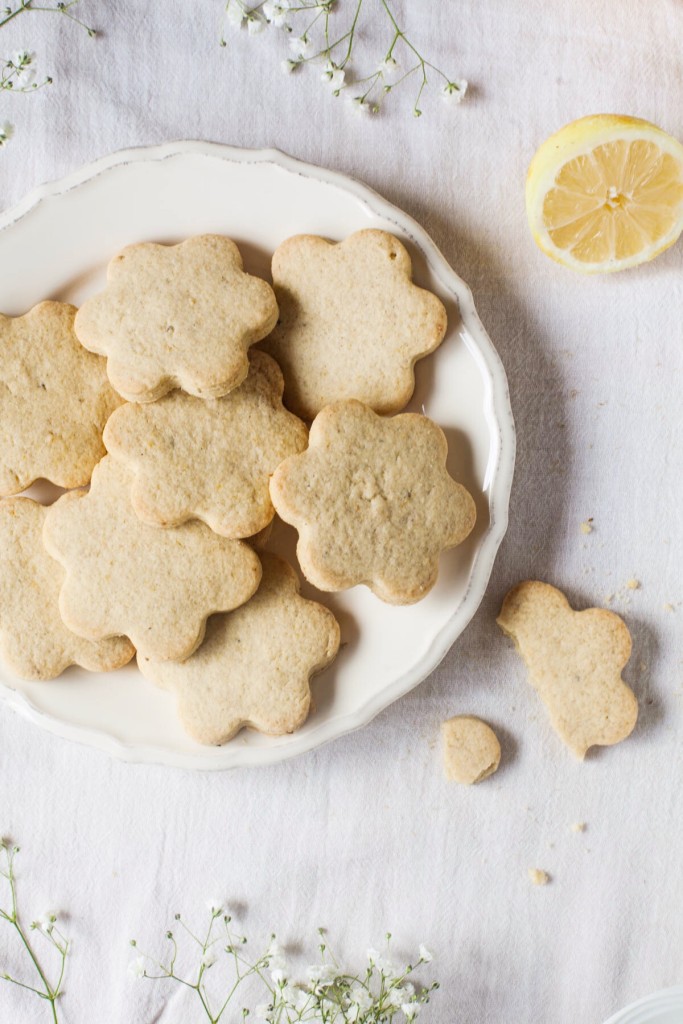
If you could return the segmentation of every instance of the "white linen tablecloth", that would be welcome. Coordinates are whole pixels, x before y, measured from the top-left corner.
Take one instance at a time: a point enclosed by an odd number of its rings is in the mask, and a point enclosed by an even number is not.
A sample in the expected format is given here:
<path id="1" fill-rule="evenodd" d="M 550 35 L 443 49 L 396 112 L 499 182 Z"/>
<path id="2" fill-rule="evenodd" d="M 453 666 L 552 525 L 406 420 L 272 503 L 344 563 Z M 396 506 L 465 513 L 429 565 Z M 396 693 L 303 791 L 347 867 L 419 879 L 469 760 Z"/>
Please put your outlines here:
<path id="1" fill-rule="evenodd" d="M 52 906 L 67 913 L 73 948 L 62 1011 L 66 1024 L 188 1024 L 201 1018 L 182 992 L 127 977 L 131 935 L 154 952 L 178 909 L 200 925 L 208 897 L 231 900 L 254 946 L 275 929 L 283 941 L 315 948 L 317 925 L 327 926 L 340 954 L 354 964 L 391 929 L 398 953 L 412 954 L 421 940 L 431 947 L 442 988 L 429 1007 L 434 1024 L 598 1024 L 622 1004 L 683 977 L 683 754 L 681 372 L 682 245 L 636 272 L 586 280 L 550 263 L 533 245 L 525 220 L 523 185 L 528 162 L 539 142 L 567 121 L 591 112 L 624 112 L 648 118 L 683 139 L 683 8 L 678 0 L 566 0 L 468 0 L 398 4 L 403 20 L 431 58 L 472 83 L 466 102 L 452 110 L 427 93 L 419 121 L 409 116 L 410 85 L 399 91 L 379 118 L 354 119 L 343 100 L 328 96 L 315 71 L 284 79 L 279 66 L 288 45 L 280 33 L 230 35 L 228 49 L 218 47 L 222 0 L 84 2 L 77 12 L 102 31 L 94 42 L 60 17 L 28 13 L 0 33 L 0 54 L 31 46 L 56 84 L 31 97 L 0 95 L 0 117 L 13 120 L 17 134 L 0 154 L 1 205 L 8 208 L 32 187 L 117 148 L 189 137 L 253 147 L 270 146 L 358 177 L 418 219 L 473 290 L 478 310 L 507 368 L 518 433 L 518 459 L 507 533 L 487 595 L 473 622 L 432 677 L 363 730 L 297 760 L 266 769 L 207 775 L 124 764 L 52 737 L 0 706 L 0 829 L 20 843 L 20 899 L 29 916 Z M 493 621 L 507 588 L 528 576 L 555 582 L 579 607 L 602 603 L 609 594 L 634 635 L 634 653 L 625 675 L 640 699 L 640 721 L 631 740 L 577 763 L 556 738 L 516 655 Z M 457 712 L 481 715 L 499 729 L 504 760 L 496 777 L 470 790 L 445 783 L 440 764 L 439 725 Z M 47 1005 L 0 983 L 0 1021 L 20 1024 L 47 1020 Z M 0 921 L 0 968 L 17 969 L 18 957 Z M 528 867 L 547 869 L 553 881 L 543 889 L 529 884 Z M 593 516 L 594 532 L 584 536 L 579 525 Z"/>

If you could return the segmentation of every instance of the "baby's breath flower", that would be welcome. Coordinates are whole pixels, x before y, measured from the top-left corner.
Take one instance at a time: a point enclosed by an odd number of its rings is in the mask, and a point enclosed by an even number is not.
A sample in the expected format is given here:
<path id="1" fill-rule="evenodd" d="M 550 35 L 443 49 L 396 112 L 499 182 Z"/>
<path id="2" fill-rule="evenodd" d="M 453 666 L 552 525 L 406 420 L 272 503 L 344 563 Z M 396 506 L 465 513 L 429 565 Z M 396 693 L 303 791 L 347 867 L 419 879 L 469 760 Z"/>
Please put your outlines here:
<path id="1" fill-rule="evenodd" d="M 401 1005 L 401 1009 L 407 1020 L 411 1021 L 419 1014 L 420 1008 L 419 1004 L 415 1003 L 407 1003 Z"/>
<path id="2" fill-rule="evenodd" d="M 367 959 L 370 965 L 376 966 L 380 960 L 380 955 L 377 950 L 373 948 L 369 948 L 366 953 Z"/>
<path id="3" fill-rule="evenodd" d="M 328 63 L 325 70 L 321 76 L 321 80 L 325 83 L 329 85 L 333 92 L 337 92 L 343 88 L 345 83 L 345 71 L 332 63 Z"/>
<path id="4" fill-rule="evenodd" d="M 286 959 L 284 953 L 284 949 L 276 939 L 272 939 L 267 951 L 266 955 L 271 971 L 278 970 L 284 971 L 286 967 Z"/>
<path id="5" fill-rule="evenodd" d="M 272 1016 L 273 1008 L 272 1004 L 260 1004 L 255 1007 L 254 1014 L 261 1021 L 268 1022 L 272 1021 Z"/>
<path id="6" fill-rule="evenodd" d="M 366 987 L 359 982 L 353 982 L 349 991 L 349 997 L 354 1005 L 361 1011 L 367 1010 L 372 1006 L 373 1000 Z"/>
<path id="7" fill-rule="evenodd" d="M 263 6 L 262 11 L 267 20 L 277 27 L 287 28 L 289 24 L 288 20 L 290 12 L 289 9 L 289 0 L 266 0 Z"/>
<path id="8" fill-rule="evenodd" d="M 231 0 L 226 12 L 227 18 L 230 24 L 237 28 L 241 27 L 242 23 L 246 17 L 246 12 L 240 0 Z"/>
<path id="9" fill-rule="evenodd" d="M 219 916 L 223 913 L 222 901 L 209 899 L 211 900 L 207 900 L 205 905 L 214 917 Z"/>
<path id="10" fill-rule="evenodd" d="M 257 14 L 249 14 L 247 21 L 247 28 L 250 35 L 260 34 L 264 29 L 266 24 L 263 18 L 262 18 Z"/>
<path id="11" fill-rule="evenodd" d="M 399 65 L 395 58 L 391 57 L 387 57 L 378 65 L 376 71 L 383 77 L 388 77 L 397 73 L 399 69 Z"/>
<path id="12" fill-rule="evenodd" d="M 426 948 L 424 944 L 420 944 L 419 949 L 419 957 L 422 962 L 427 963 L 431 962 L 433 959 L 433 954 Z"/>
<path id="13" fill-rule="evenodd" d="M 363 116 L 371 112 L 371 104 L 367 102 L 363 96 L 355 96 L 350 99 L 350 108 L 355 115 L 359 116 Z"/>
<path id="14" fill-rule="evenodd" d="M 291 74 L 299 65 L 300 61 L 287 60 L 283 60 L 280 65 L 282 72 L 286 74 Z"/>
<path id="15" fill-rule="evenodd" d="M 46 911 L 37 918 L 33 925 L 35 927 L 47 934 L 51 934 L 52 931 L 57 919 L 56 914 L 52 911 Z"/>
<path id="16" fill-rule="evenodd" d="M 286 984 L 287 978 L 284 968 L 277 968 L 271 971 L 271 978 L 274 984 L 281 988 Z"/>
<path id="17" fill-rule="evenodd" d="M 297 58 L 302 58 L 309 54 L 312 48 L 312 45 L 308 37 L 304 35 L 304 36 L 291 39 L 289 45 L 292 51 Z"/>
<path id="18" fill-rule="evenodd" d="M 141 956 L 133 960 L 129 965 L 128 969 L 130 974 L 137 978 L 142 978 L 146 976 L 145 958 Z"/>
<path id="19" fill-rule="evenodd" d="M 216 952 L 210 948 L 205 950 L 201 958 L 200 962 L 203 967 L 208 969 L 216 963 L 217 957 Z"/>
<path id="20" fill-rule="evenodd" d="M 332 984 L 337 976 L 337 969 L 331 964 L 319 964 L 307 968 L 307 975 L 310 986 L 316 993 L 320 993 L 323 987 L 327 986 Z"/>
<path id="21" fill-rule="evenodd" d="M 468 82 L 464 79 L 448 82 L 442 91 L 442 96 L 445 101 L 451 104 L 457 104 L 461 102 L 467 92 Z"/>

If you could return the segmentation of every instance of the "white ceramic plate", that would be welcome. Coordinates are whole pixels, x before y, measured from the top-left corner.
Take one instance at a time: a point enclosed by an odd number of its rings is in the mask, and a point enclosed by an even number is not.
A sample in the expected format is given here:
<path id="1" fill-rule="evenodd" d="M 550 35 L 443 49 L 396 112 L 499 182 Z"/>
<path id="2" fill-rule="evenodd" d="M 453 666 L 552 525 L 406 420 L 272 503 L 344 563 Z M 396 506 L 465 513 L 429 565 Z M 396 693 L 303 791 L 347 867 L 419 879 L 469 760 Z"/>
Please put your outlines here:
<path id="1" fill-rule="evenodd" d="M 304 727 L 291 736 L 271 738 L 246 730 L 222 748 L 203 748 L 186 737 L 175 717 L 172 697 L 148 684 L 133 667 L 98 676 L 73 668 L 51 683 L 26 683 L 0 673 L 0 698 L 36 723 L 64 737 L 79 740 L 128 760 L 209 769 L 273 762 L 307 750 L 369 722 L 379 711 L 412 688 L 433 670 L 468 623 L 483 597 L 497 550 L 505 532 L 516 439 L 503 367 L 475 312 L 471 292 L 447 264 L 425 233 L 412 219 L 357 182 L 270 151 L 248 151 L 204 143 L 184 142 L 117 153 L 36 191 L 0 220 L 0 264 L 8 269 L 0 280 L 0 311 L 16 316 L 46 297 L 78 303 L 103 285 L 106 262 L 124 245 L 142 240 L 172 243 L 201 232 L 226 233 L 238 242 L 248 270 L 268 277 L 271 252 L 288 236 L 306 231 L 339 240 L 355 230 L 369 227 L 386 229 L 402 239 L 412 254 L 416 281 L 440 295 L 449 313 L 449 333 L 437 353 L 418 364 L 416 393 L 410 408 L 424 411 L 444 428 L 450 445 L 449 470 L 474 493 L 478 508 L 478 526 L 465 544 L 441 557 L 439 582 L 426 599 L 408 608 L 389 607 L 363 587 L 322 598 L 339 618 L 344 646 L 334 665 L 313 681 L 315 710 Z M 295 534 L 280 523 L 269 546 L 293 557 Z"/>
<path id="2" fill-rule="evenodd" d="M 605 1024 L 683 1024 L 683 986 L 677 986 L 659 992 L 640 1000 L 611 1017 Z"/>

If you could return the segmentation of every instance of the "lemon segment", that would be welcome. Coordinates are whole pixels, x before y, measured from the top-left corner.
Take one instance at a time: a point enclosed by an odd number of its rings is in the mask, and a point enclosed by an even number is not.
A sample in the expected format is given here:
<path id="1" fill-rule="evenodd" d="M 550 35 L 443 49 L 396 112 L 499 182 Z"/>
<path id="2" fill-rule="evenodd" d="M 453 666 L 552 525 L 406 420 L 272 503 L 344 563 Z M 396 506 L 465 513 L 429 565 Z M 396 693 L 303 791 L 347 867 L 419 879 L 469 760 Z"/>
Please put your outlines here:
<path id="1" fill-rule="evenodd" d="M 527 213 L 534 240 L 545 253 L 564 265 L 586 273 L 610 272 L 628 268 L 649 260 L 675 242 L 683 229 L 683 146 L 667 133 L 646 121 L 618 115 L 595 115 L 570 123 L 543 143 L 532 160 L 527 177 L 526 196 Z"/>

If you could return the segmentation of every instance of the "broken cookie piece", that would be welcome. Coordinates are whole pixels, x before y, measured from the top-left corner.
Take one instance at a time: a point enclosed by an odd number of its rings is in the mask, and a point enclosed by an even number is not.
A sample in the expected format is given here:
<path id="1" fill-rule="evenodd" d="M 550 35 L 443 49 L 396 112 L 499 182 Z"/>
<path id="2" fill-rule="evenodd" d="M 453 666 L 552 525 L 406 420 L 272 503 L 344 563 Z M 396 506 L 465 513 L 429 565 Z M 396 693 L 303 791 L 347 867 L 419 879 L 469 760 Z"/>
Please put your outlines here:
<path id="1" fill-rule="evenodd" d="M 550 585 L 539 581 L 525 581 L 513 588 L 506 597 L 497 621 L 502 630 L 512 638 L 529 671 L 529 679 L 548 709 L 553 727 L 572 752 L 582 760 L 592 745 L 614 745 L 631 734 L 637 719 L 638 709 L 636 697 L 620 676 L 631 652 L 631 639 L 628 629 L 620 617 L 606 609 L 591 608 L 578 612 L 571 608 L 564 594 Z"/>

